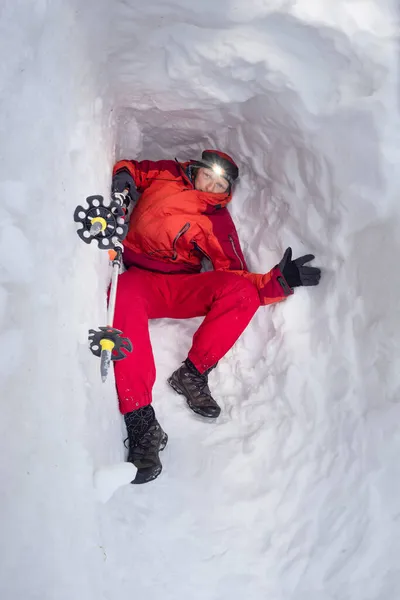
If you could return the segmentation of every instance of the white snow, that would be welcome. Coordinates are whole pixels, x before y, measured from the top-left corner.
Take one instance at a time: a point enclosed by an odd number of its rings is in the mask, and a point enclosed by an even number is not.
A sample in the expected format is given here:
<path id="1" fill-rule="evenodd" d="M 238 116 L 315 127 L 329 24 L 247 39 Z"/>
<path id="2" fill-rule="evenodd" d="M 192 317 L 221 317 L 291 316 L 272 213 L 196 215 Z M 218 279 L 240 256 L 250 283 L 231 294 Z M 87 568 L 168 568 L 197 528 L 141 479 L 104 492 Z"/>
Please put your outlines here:
<path id="1" fill-rule="evenodd" d="M 400 465 L 400 325 L 399 212 L 398 17 L 395 0 L 297 0 L 154 1 L 3 0 L 0 10 L 0 288 L 2 413 L 0 595 L 3 600 L 105 600 L 143 598 L 151 600 L 397 600 L 400 596 Z M 166 379 L 185 357 L 199 320 L 153 322 L 151 332 L 157 366 L 154 406 L 170 441 L 163 455 L 163 476 L 146 486 L 121 485 L 131 477 L 132 466 L 124 464 L 124 429 L 111 376 L 103 386 L 97 361 L 87 349 L 87 330 L 105 324 L 107 283 L 110 274 L 106 254 L 80 241 L 71 215 L 89 194 L 108 193 L 112 165 L 117 158 L 192 158 L 206 147 L 220 147 L 236 156 L 242 175 L 231 208 L 248 261 L 255 272 L 269 271 L 290 244 L 295 254 L 313 252 L 325 272 L 319 288 L 298 290 L 285 304 L 260 309 L 244 335 L 210 377 L 210 385 L 224 411 L 216 423 L 201 423 L 167 386 Z"/>
<path id="2" fill-rule="evenodd" d="M 121 462 L 97 469 L 94 474 L 94 486 L 98 500 L 102 502 L 107 502 L 119 487 L 130 483 L 135 478 L 136 472 L 134 465 L 128 462 Z"/>

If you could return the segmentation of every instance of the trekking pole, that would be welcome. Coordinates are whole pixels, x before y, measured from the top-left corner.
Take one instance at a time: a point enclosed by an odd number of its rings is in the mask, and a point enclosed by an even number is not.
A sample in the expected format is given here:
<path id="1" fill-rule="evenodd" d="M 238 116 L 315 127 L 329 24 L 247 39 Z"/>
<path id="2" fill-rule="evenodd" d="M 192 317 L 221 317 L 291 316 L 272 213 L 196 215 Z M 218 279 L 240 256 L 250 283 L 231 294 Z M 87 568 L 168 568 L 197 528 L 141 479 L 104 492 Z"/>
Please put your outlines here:
<path id="1" fill-rule="evenodd" d="M 105 382 L 109 371 L 111 361 L 121 360 L 126 357 L 126 352 L 132 352 L 132 345 L 129 339 L 122 336 L 122 331 L 113 328 L 118 278 L 119 273 L 122 263 L 123 246 L 121 242 L 126 236 L 128 230 L 127 219 L 127 212 L 124 205 L 130 190 L 126 189 L 121 193 L 115 193 L 109 206 L 104 206 L 104 200 L 102 196 L 91 196 L 86 199 L 89 205 L 88 210 L 79 205 L 74 212 L 74 220 L 82 224 L 83 228 L 77 231 L 80 238 L 86 243 L 90 243 L 93 239 L 97 240 L 99 248 L 108 250 L 109 256 L 112 263 L 112 275 L 110 288 L 106 327 L 99 327 L 99 331 L 89 330 L 90 349 L 94 355 L 100 357 L 100 369 L 102 381 Z"/>
<path id="2" fill-rule="evenodd" d="M 112 273 L 107 316 L 107 327 L 100 329 L 104 334 L 97 340 L 101 349 L 100 352 L 100 370 L 102 381 L 105 382 L 108 374 L 114 350 L 118 350 L 123 346 L 119 342 L 125 341 L 131 343 L 125 338 L 121 338 L 121 332 L 113 327 L 116 299 L 118 279 L 120 269 L 122 262 L 122 255 L 123 249 L 122 244 L 118 243 L 115 247 L 114 251 L 109 251 L 109 255 L 112 262 Z M 127 350 L 131 350 L 126 343 L 123 347 Z M 88 338 L 94 340 L 93 335 Z M 112 252 L 115 255 L 112 257 Z M 91 334 L 93 330 L 89 332 Z"/>

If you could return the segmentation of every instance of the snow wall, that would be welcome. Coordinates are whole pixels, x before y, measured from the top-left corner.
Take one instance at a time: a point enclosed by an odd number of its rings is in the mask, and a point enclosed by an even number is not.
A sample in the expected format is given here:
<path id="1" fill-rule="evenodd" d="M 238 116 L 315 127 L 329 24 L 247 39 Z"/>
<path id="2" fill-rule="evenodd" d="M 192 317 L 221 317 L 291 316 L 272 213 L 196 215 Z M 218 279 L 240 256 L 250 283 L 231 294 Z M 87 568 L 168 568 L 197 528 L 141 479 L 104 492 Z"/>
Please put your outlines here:
<path id="1" fill-rule="evenodd" d="M 253 600 L 396 600 L 400 595 L 398 501 L 400 492 L 399 375 L 400 318 L 397 298 L 400 287 L 398 189 L 399 135 L 395 1 L 273 1 L 138 2 L 6 0 L 0 9 L 0 110 L 1 285 L 0 289 L 2 412 L 0 597 L 9 600 L 132 599 Z M 107 192 L 115 158 L 192 158 L 211 145 L 231 152 L 241 166 L 241 178 L 231 209 L 249 264 L 256 273 L 270 270 L 290 244 L 295 254 L 313 252 L 325 273 L 317 289 L 300 290 L 284 304 L 259 310 L 245 334 L 212 375 L 209 382 L 224 411 L 216 424 L 198 422 L 166 386 L 166 377 L 184 359 L 198 321 L 156 321 L 151 330 L 158 372 L 153 405 L 170 437 L 161 478 L 144 488 L 121 487 L 107 503 L 98 502 L 92 479 L 95 469 L 124 460 L 123 431 L 112 380 L 100 384 L 97 363 L 86 349 L 87 330 L 104 323 L 108 267 L 105 255 L 79 241 L 72 218 L 73 209 L 89 194 Z"/>

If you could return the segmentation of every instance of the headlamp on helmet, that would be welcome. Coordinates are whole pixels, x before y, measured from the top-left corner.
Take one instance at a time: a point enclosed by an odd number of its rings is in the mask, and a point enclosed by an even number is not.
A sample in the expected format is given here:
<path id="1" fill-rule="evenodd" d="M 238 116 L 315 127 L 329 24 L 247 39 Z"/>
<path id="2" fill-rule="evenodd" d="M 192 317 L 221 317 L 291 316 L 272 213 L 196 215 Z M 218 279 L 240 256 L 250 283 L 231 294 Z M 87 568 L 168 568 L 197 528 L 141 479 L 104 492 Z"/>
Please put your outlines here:
<path id="1" fill-rule="evenodd" d="M 225 171 L 222 167 L 217 164 L 213 164 L 211 167 L 214 173 L 218 176 L 224 177 Z"/>
<path id="2" fill-rule="evenodd" d="M 193 161 L 192 164 L 196 166 L 212 169 L 215 174 L 224 178 L 232 185 L 239 175 L 239 170 L 233 159 L 228 155 L 217 150 L 204 150 L 202 153 L 202 157 L 200 161 Z"/>

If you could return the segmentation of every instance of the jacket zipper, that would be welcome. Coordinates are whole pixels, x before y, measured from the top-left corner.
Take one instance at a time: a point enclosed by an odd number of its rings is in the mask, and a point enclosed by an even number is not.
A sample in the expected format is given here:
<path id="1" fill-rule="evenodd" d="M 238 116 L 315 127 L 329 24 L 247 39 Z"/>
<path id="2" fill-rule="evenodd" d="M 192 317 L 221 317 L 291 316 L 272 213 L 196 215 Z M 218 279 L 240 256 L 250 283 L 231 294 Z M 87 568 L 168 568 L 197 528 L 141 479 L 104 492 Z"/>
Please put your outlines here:
<path id="1" fill-rule="evenodd" d="M 231 243 L 234 253 L 239 261 L 241 268 L 241 270 L 245 270 L 244 267 L 243 262 L 238 253 L 235 246 L 233 238 L 230 234 L 228 237 Z"/>
<path id="2" fill-rule="evenodd" d="M 174 253 L 172 259 L 172 260 L 176 260 L 177 258 L 176 245 L 180 237 L 184 235 L 188 230 L 190 228 L 190 224 L 191 223 L 187 222 L 174 238 L 172 248 Z"/>
<path id="3" fill-rule="evenodd" d="M 190 227 L 190 223 L 188 221 L 179 231 L 175 237 L 172 244 L 172 256 L 165 255 L 160 257 L 161 258 L 170 258 L 170 259 L 175 261 L 176 260 L 178 255 L 176 249 L 176 245 L 179 239 L 187 232 Z M 157 252 L 162 252 L 161 250 L 157 251 L 158 250 L 154 251 L 151 251 L 149 254 L 150 256 L 159 253 Z"/>
<path id="4" fill-rule="evenodd" d="M 213 264 L 211 259 L 209 255 L 201 248 L 199 246 L 196 242 L 192 241 L 193 244 L 196 250 L 203 254 L 211 263 L 212 264 Z"/>

